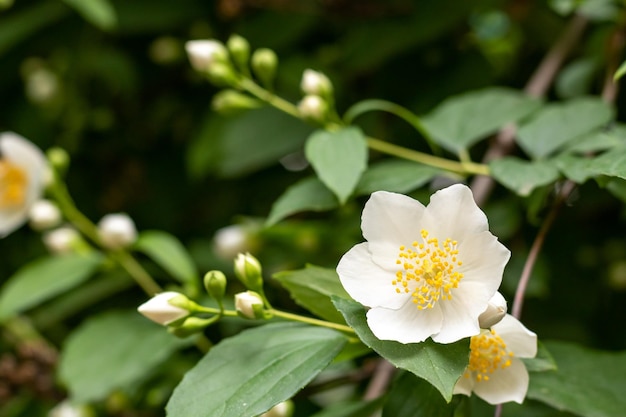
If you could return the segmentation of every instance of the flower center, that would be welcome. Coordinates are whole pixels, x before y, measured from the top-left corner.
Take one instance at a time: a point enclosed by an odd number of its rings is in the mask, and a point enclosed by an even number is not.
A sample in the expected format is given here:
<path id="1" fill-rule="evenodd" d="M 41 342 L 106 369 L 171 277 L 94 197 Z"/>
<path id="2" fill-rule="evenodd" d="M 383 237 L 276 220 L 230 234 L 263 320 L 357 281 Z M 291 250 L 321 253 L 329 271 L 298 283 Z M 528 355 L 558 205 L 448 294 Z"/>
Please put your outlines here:
<path id="1" fill-rule="evenodd" d="M 513 352 L 508 351 L 504 342 L 500 336 L 493 330 L 483 330 L 479 335 L 471 337 L 470 346 L 470 359 L 468 368 L 464 376 L 469 377 L 473 374 L 477 382 L 489 380 L 489 375 L 499 369 L 505 369 L 511 365 L 511 359 L 514 355 Z"/>
<path id="2" fill-rule="evenodd" d="M 451 289 L 458 287 L 459 282 L 463 278 L 463 274 L 455 271 L 456 267 L 461 266 L 462 262 L 458 258 L 457 241 L 448 238 L 441 244 L 437 238 L 429 238 L 426 230 L 421 231 L 422 242 L 414 241 L 410 247 L 400 246 L 397 263 L 402 269 L 398 270 L 392 283 L 396 288 L 396 293 L 411 293 L 413 302 L 419 310 L 432 307 L 441 299 L 452 299 Z"/>
<path id="3" fill-rule="evenodd" d="M 27 176 L 23 169 L 5 160 L 0 160 L 0 208 L 12 207 L 22 205 L 25 199 L 27 180 Z"/>

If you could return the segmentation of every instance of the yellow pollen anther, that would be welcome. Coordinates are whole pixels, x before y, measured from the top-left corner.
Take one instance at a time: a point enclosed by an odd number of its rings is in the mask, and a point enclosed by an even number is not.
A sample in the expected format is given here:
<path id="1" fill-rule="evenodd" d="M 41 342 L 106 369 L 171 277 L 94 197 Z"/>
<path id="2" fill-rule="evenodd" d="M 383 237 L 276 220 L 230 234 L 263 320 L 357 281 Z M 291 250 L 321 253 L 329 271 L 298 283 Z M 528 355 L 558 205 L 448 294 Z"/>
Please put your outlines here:
<path id="1" fill-rule="evenodd" d="M 404 245 L 400 246 L 396 264 L 402 268 L 395 273 L 396 279 L 392 281 L 392 285 L 396 287 L 396 293 L 411 293 L 413 300 L 419 310 L 432 307 L 441 299 L 452 299 L 452 289 L 457 288 L 464 275 L 454 269 L 463 263 L 456 258 L 459 253 L 457 246 L 457 242 L 447 237 L 441 245 L 438 238 L 430 237 L 428 231 L 421 229 L 422 242 L 415 241 L 408 247 Z"/>
<path id="2" fill-rule="evenodd" d="M 25 199 L 27 184 L 27 176 L 23 169 L 8 161 L 4 160 L 0 160 L 0 208 L 22 205 Z"/>
<path id="3" fill-rule="evenodd" d="M 489 375 L 498 370 L 508 368 L 511 364 L 511 359 L 514 355 L 512 351 L 507 350 L 506 344 L 498 334 L 493 330 L 489 331 L 482 331 L 479 335 L 471 337 L 470 346 L 470 360 L 465 377 L 473 376 L 477 382 L 489 380 Z"/>

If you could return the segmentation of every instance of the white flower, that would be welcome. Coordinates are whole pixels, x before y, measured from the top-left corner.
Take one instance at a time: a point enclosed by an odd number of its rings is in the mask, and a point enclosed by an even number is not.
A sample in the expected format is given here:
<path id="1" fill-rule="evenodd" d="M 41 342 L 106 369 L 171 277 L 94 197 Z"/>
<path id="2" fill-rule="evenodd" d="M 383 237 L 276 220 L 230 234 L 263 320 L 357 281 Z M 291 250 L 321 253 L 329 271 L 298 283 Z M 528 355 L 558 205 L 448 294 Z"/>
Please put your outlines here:
<path id="1" fill-rule="evenodd" d="M 510 315 L 506 315 L 499 323 L 493 326 L 491 330 L 482 330 L 480 334 L 471 338 L 470 349 L 471 347 L 470 362 L 465 373 L 459 380 L 454 389 L 455 394 L 471 395 L 472 391 L 478 396 L 490 404 L 498 404 L 511 401 L 522 403 L 528 390 L 529 378 L 528 372 L 524 364 L 519 358 L 531 358 L 535 356 L 537 351 L 537 339 L 536 334 L 527 329 L 516 319 Z"/>
<path id="2" fill-rule="evenodd" d="M 249 249 L 248 234 L 245 228 L 240 225 L 235 224 L 220 229 L 215 233 L 213 241 L 214 250 L 221 258 L 229 260 L 235 257 L 236 255 Z"/>
<path id="3" fill-rule="evenodd" d="M 303 73 L 300 85 L 302 91 L 308 95 L 315 95 L 325 97 L 332 95 L 332 84 L 325 74 L 307 68 Z"/>
<path id="4" fill-rule="evenodd" d="M 117 214 L 109 214 L 103 217 L 98 224 L 98 233 L 103 245 L 110 249 L 117 249 L 129 246 L 137 240 L 137 231 L 133 221 L 128 215 L 121 213 Z"/>
<path id="5" fill-rule="evenodd" d="M 6 236 L 26 222 L 30 208 L 42 195 L 48 169 L 46 160 L 40 149 L 21 136 L 11 132 L 0 133 L 0 237 Z"/>
<path id="6" fill-rule="evenodd" d="M 181 307 L 171 304 L 170 301 L 176 298 L 184 302 L 188 300 L 186 296 L 177 292 L 169 291 L 157 294 L 149 300 L 138 307 L 138 311 L 147 318 L 157 323 L 165 326 L 173 322 L 189 315 L 189 311 Z"/>
<path id="7" fill-rule="evenodd" d="M 488 230 L 487 218 L 474 201 L 470 190 L 466 185 L 456 184 L 434 193 L 427 207 L 406 196 L 388 192 L 374 192 L 364 207 L 361 226 L 366 242 L 358 244 L 342 257 L 337 268 L 342 285 L 355 300 L 368 307 L 367 322 L 374 335 L 382 340 L 393 340 L 403 343 L 421 342 L 430 337 L 437 343 L 449 343 L 480 333 L 478 316 L 484 312 L 500 284 L 504 267 L 511 254 Z"/>
<path id="8" fill-rule="evenodd" d="M 497 323 L 505 317 L 507 310 L 507 303 L 501 293 L 496 292 L 490 300 L 486 309 L 479 317 L 479 325 L 481 329 L 488 329 Z"/>
<path id="9" fill-rule="evenodd" d="M 49 251 L 54 254 L 65 254 L 73 252 L 81 238 L 77 230 L 68 226 L 64 226 L 47 232 L 42 236 L 43 242 Z"/>
<path id="10" fill-rule="evenodd" d="M 31 207 L 29 211 L 30 226 L 35 230 L 44 230 L 58 225 L 62 219 L 61 212 L 56 204 L 49 200 L 42 199 L 35 202 Z"/>
<path id="11" fill-rule="evenodd" d="M 246 318 L 253 319 L 262 317 L 261 310 L 263 306 L 263 302 L 260 296 L 254 292 L 251 291 L 241 292 L 242 293 L 235 294 L 235 308 L 240 314 Z"/>
<path id="12" fill-rule="evenodd" d="M 66 400 L 59 403 L 48 413 L 48 417 L 85 417 L 91 415 L 86 408 L 87 407 L 74 405 Z"/>
<path id="13" fill-rule="evenodd" d="M 228 58 L 228 52 L 225 46 L 221 42 L 214 40 L 192 40 L 186 42 L 185 47 L 190 63 L 195 70 L 201 72 L 207 72 L 212 65 L 217 62 L 222 63 L 226 62 Z"/>

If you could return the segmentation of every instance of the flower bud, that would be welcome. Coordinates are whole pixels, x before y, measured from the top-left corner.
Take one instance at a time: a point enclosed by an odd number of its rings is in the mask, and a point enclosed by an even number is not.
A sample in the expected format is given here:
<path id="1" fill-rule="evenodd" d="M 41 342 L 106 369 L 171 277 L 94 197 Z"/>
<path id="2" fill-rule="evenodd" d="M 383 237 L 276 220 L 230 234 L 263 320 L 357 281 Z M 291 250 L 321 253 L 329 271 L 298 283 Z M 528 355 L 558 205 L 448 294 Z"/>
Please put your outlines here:
<path id="1" fill-rule="evenodd" d="M 215 316 L 207 319 L 196 317 L 187 317 L 181 324 L 174 327 L 169 327 L 168 331 L 178 337 L 183 338 L 187 337 L 200 332 L 210 325 L 216 322 L 219 317 Z"/>
<path id="2" fill-rule="evenodd" d="M 54 254 L 60 255 L 74 252 L 81 241 L 81 236 L 73 227 L 64 226 L 45 233 L 42 237 L 44 244 L 49 251 Z"/>
<path id="3" fill-rule="evenodd" d="M 321 97 L 316 95 L 307 95 L 298 103 L 298 111 L 303 119 L 320 123 L 324 121 L 327 115 L 329 110 L 328 105 L 325 100 Z"/>
<path id="4" fill-rule="evenodd" d="M 250 319 L 257 319 L 264 318 L 264 305 L 260 295 L 252 291 L 245 291 L 247 292 L 242 292 L 235 295 L 235 307 L 237 311 L 242 317 Z"/>
<path id="5" fill-rule="evenodd" d="M 86 406 L 81 406 L 75 405 L 66 400 L 64 400 L 56 405 L 48 414 L 48 417 L 90 417 L 94 416 L 93 411 Z"/>
<path id="6" fill-rule="evenodd" d="M 212 66 L 217 63 L 224 63 L 228 61 L 228 52 L 223 44 L 216 40 L 193 40 L 186 42 L 185 47 L 190 63 L 195 70 L 202 73 L 207 73 Z"/>
<path id="7" fill-rule="evenodd" d="M 241 253 L 235 258 L 234 265 L 234 272 L 238 279 L 249 289 L 258 291 L 262 291 L 263 281 L 261 264 L 256 258 L 249 253 Z"/>
<path id="8" fill-rule="evenodd" d="M 262 102 L 256 99 L 232 89 L 226 89 L 215 94 L 212 101 L 212 109 L 222 114 L 232 114 L 244 110 L 257 108 L 262 106 Z"/>
<path id="9" fill-rule="evenodd" d="M 217 62 L 212 64 L 206 73 L 209 80 L 215 85 L 221 87 L 236 86 L 239 81 L 237 76 L 231 64 L 227 62 L 225 63 Z"/>
<path id="10" fill-rule="evenodd" d="M 68 154 L 64 149 L 57 147 L 52 147 L 46 152 L 46 156 L 50 165 L 59 175 L 63 176 L 67 170 L 69 166 L 70 162 L 70 158 Z"/>
<path id="11" fill-rule="evenodd" d="M 249 249 L 251 245 L 250 245 L 248 233 L 244 227 L 238 224 L 234 224 L 217 230 L 213 238 L 213 248 L 216 254 L 221 258 L 226 260 L 230 260 L 236 257 L 236 255 Z"/>
<path id="12" fill-rule="evenodd" d="M 239 69 L 243 71 L 247 71 L 247 67 L 250 57 L 250 46 L 247 40 L 239 35 L 233 34 L 228 40 L 226 45 L 228 50 L 230 53 L 233 60 Z"/>
<path id="13" fill-rule="evenodd" d="M 135 242 L 137 238 L 137 231 L 133 221 L 128 215 L 121 213 L 116 214 L 109 214 L 103 217 L 98 224 L 98 232 L 103 246 L 109 249 L 118 249 L 126 247 Z"/>
<path id="14" fill-rule="evenodd" d="M 216 300 L 221 301 L 225 293 L 227 282 L 226 276 L 221 271 L 213 270 L 205 274 L 203 282 L 206 290 L 208 294 Z"/>
<path id="15" fill-rule="evenodd" d="M 265 87 L 271 86 L 274 80 L 276 74 L 278 63 L 278 58 L 273 50 L 266 48 L 262 48 L 255 51 L 252 57 L 251 65 L 255 75 Z"/>
<path id="16" fill-rule="evenodd" d="M 333 93 L 333 87 L 331 82 L 325 74 L 310 69 L 306 69 L 303 74 L 300 86 L 305 95 L 316 95 L 329 99 Z"/>
<path id="17" fill-rule="evenodd" d="M 484 329 L 488 329 L 499 322 L 505 317 L 507 309 L 507 303 L 501 293 L 496 292 L 493 297 L 489 300 L 488 305 L 485 311 L 480 315 L 478 319 L 480 328 Z"/>
<path id="18" fill-rule="evenodd" d="M 50 200 L 43 199 L 35 202 L 30 208 L 29 213 L 30 225 L 35 230 L 40 231 L 54 227 L 60 224 L 62 217 L 59 208 Z"/>
<path id="19" fill-rule="evenodd" d="M 293 415 L 294 407 L 292 401 L 289 400 L 279 403 L 266 412 L 259 417 L 290 417 Z"/>
<path id="20" fill-rule="evenodd" d="M 188 316 L 190 312 L 184 305 L 192 302 L 185 296 L 177 292 L 168 291 L 157 294 L 149 300 L 138 307 L 138 311 L 147 318 L 157 323 L 165 326 Z"/>

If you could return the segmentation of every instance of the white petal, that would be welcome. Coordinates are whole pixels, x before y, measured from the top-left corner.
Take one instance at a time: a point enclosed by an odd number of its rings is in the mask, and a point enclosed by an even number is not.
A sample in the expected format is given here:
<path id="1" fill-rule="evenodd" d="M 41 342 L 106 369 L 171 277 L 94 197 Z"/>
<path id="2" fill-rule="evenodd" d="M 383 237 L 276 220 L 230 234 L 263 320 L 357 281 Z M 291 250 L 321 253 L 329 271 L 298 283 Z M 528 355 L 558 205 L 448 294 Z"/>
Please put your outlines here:
<path id="1" fill-rule="evenodd" d="M 452 300 L 440 300 L 438 304 L 441 308 L 443 315 L 443 324 L 440 332 L 433 336 L 433 340 L 438 343 L 452 343 L 466 337 L 477 335 L 480 331 L 477 318 L 480 313 L 481 308 L 477 306 L 475 296 L 476 292 L 471 289 L 477 287 L 475 284 L 464 288 L 459 287 L 454 291 Z M 477 291 L 482 292 L 482 288 L 479 287 Z"/>
<path id="2" fill-rule="evenodd" d="M 491 404 L 498 404 L 513 401 L 521 404 L 525 397 L 528 389 L 529 381 L 529 376 L 524 364 L 519 359 L 513 359 L 511 365 L 505 369 L 500 369 L 489 375 L 490 379 L 487 381 L 482 381 L 475 383 L 473 391 L 482 399 Z"/>
<path id="3" fill-rule="evenodd" d="M 431 234 L 431 236 L 441 239 L 450 238 L 461 242 L 467 235 L 479 233 L 488 230 L 488 222 L 486 216 L 475 203 L 471 190 L 466 186 L 462 184 L 455 184 L 436 192 L 431 197 L 430 202 L 425 211 L 424 215 L 425 221 L 429 224 L 427 229 Z"/>
<path id="4" fill-rule="evenodd" d="M 395 288 L 391 283 L 395 278 L 394 273 L 385 270 L 373 262 L 369 249 L 369 242 L 356 245 L 345 254 L 341 259 L 337 267 L 337 272 L 340 278 L 342 285 L 351 297 L 362 304 L 369 307 L 374 307 L 381 306 L 392 309 L 400 308 L 410 298 L 410 294 L 400 294 L 396 293 Z"/>
<path id="5" fill-rule="evenodd" d="M 381 340 L 393 340 L 402 343 L 417 343 L 423 341 L 441 329 L 442 321 L 441 309 L 435 308 L 423 310 L 418 310 L 413 303 L 409 301 L 406 305 L 397 310 L 393 310 L 381 308 L 374 308 L 368 311 L 367 316 L 368 325 L 376 337 Z"/>
<path id="6" fill-rule="evenodd" d="M 507 314 L 499 323 L 493 326 L 493 330 L 501 337 L 506 344 L 508 349 L 514 353 L 518 357 L 522 357 L 531 358 L 536 356 L 537 348 L 537 337 L 535 333 L 527 329 L 521 322 L 511 315 Z"/>
<path id="7" fill-rule="evenodd" d="M 470 396 L 473 389 L 475 382 L 474 378 L 470 377 L 461 376 L 454 387 L 453 394 L 461 394 L 465 395 Z"/>
<path id="8" fill-rule="evenodd" d="M 364 238 L 369 242 L 374 261 L 383 267 L 393 271 L 396 267 L 395 263 L 399 252 L 399 246 L 409 244 L 420 237 L 422 215 L 425 209 L 421 203 L 405 195 L 383 191 L 379 191 L 372 194 L 363 210 L 361 226 Z"/>

